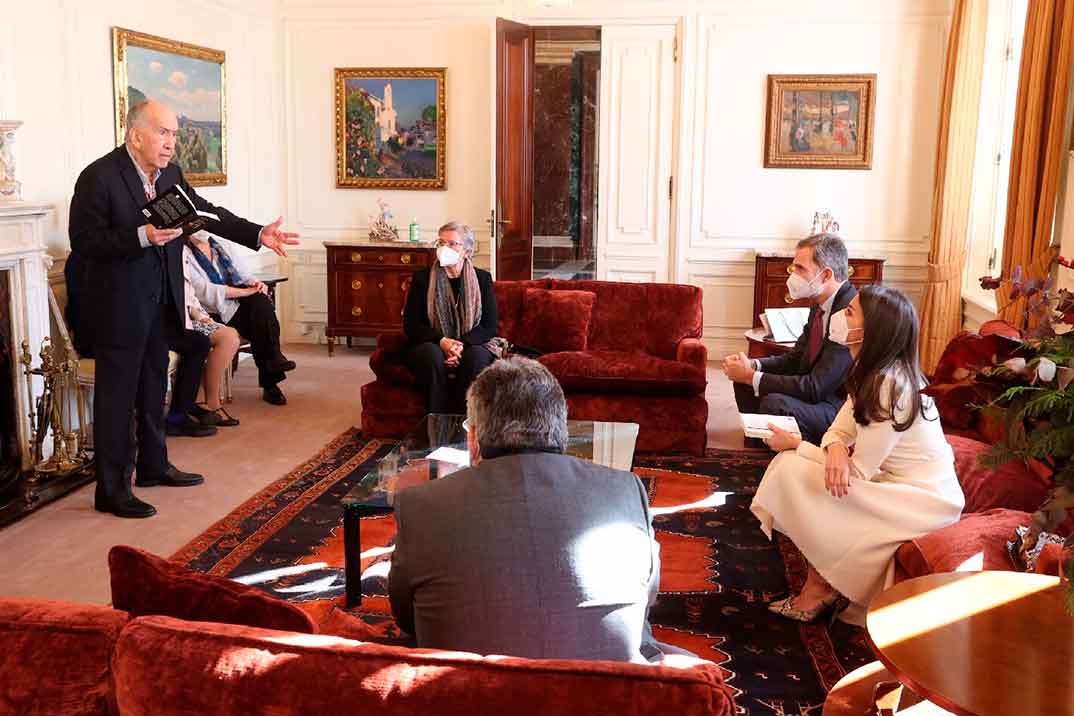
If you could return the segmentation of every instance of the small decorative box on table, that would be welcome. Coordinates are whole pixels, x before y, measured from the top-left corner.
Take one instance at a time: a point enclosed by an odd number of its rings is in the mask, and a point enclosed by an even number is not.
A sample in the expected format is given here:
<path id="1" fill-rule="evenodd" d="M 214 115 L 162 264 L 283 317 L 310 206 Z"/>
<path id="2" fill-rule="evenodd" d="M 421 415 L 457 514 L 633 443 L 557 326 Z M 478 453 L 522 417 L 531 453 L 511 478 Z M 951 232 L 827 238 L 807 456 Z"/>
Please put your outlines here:
<path id="1" fill-rule="evenodd" d="M 433 260 L 434 250 L 429 243 L 377 243 L 366 241 L 324 242 L 327 255 L 327 294 L 328 320 L 325 330 L 330 355 L 332 355 L 336 336 L 355 337 L 374 337 L 383 332 L 401 330 L 403 310 L 412 275 L 417 270 L 429 266 Z"/>

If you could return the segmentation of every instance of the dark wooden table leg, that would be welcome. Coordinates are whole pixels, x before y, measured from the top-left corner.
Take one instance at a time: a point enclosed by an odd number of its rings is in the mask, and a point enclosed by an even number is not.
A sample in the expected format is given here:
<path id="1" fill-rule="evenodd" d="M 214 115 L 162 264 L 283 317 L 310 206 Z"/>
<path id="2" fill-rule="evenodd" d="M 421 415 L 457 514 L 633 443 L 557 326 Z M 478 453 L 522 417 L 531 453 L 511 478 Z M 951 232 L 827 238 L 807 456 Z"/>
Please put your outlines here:
<path id="1" fill-rule="evenodd" d="M 344 517 L 343 521 L 344 531 L 345 587 L 345 608 L 349 609 L 353 607 L 360 606 L 362 601 L 361 582 L 360 516 L 355 508 L 344 508 Z"/>

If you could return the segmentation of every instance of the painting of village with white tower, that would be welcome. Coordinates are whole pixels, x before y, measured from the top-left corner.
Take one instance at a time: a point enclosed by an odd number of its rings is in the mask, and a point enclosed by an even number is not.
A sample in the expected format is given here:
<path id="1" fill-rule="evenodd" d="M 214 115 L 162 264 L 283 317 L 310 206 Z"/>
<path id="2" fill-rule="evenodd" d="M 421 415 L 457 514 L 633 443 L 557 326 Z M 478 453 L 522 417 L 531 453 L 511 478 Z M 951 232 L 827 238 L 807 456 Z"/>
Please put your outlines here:
<path id="1" fill-rule="evenodd" d="M 439 189 L 444 187 L 445 118 L 444 113 L 444 69 L 376 69 L 336 68 L 337 186 L 359 188 Z"/>

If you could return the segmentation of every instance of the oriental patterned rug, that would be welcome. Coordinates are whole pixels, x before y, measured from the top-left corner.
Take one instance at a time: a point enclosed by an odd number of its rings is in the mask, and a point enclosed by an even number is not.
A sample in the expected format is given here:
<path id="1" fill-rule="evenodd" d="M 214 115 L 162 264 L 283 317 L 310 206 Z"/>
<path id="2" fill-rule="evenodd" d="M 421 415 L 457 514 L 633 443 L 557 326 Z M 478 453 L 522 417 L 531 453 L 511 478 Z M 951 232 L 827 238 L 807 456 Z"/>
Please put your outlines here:
<path id="1" fill-rule="evenodd" d="M 826 692 L 846 673 L 872 660 L 862 629 L 846 625 L 800 625 L 768 613 L 766 603 L 802 586 L 806 562 L 786 539 L 771 544 L 760 531 L 748 507 L 771 454 L 762 450 L 712 450 L 703 458 L 640 458 L 635 469 L 648 488 L 662 554 L 661 596 L 650 614 L 656 638 L 689 650 L 722 666 L 743 716 L 820 716 Z M 247 501 L 172 557 L 196 570 L 237 579 L 306 608 L 316 618 L 343 600 L 343 539 L 340 500 L 392 445 L 390 441 L 364 439 L 356 429 L 337 437 L 317 455 Z M 389 542 L 395 528 L 389 515 L 362 521 L 363 569 L 384 557 L 379 547 Z M 397 636 L 385 592 L 374 584 L 357 613 L 386 636 Z"/>

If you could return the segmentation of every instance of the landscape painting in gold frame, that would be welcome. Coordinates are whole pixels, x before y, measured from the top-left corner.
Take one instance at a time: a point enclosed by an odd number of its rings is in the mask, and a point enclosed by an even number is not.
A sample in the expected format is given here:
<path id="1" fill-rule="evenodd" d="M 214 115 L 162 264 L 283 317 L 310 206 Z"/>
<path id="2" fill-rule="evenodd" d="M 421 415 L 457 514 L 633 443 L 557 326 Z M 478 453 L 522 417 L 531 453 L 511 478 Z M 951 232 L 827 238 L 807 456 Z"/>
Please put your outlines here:
<path id="1" fill-rule="evenodd" d="M 841 75 L 768 75 L 768 84 L 764 167 L 771 168 L 837 169 L 870 169 L 872 160 L 873 125 L 876 74 L 845 74 Z"/>
<path id="2" fill-rule="evenodd" d="M 338 188 L 360 188 L 428 190 L 444 189 L 447 146 L 445 92 L 446 68 L 335 68 L 336 167 Z"/>
<path id="3" fill-rule="evenodd" d="M 227 181 L 227 152 L 225 78 L 225 52 L 113 26 L 112 31 L 113 51 L 115 127 L 117 145 L 125 141 L 127 108 L 145 99 L 156 99 L 170 106 L 177 114 L 179 127 L 173 161 L 180 166 L 187 181 L 194 186 L 226 185 Z"/>

